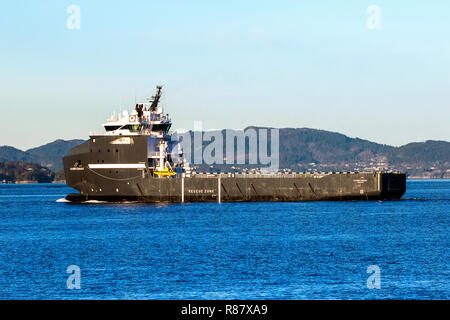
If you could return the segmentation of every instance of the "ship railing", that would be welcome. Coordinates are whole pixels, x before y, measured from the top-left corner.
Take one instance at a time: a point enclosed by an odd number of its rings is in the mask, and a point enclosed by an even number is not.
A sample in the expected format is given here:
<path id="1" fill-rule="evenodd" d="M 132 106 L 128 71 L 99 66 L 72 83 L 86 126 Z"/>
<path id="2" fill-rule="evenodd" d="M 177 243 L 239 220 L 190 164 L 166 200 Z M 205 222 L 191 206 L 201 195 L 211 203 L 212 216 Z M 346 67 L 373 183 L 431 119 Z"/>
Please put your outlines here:
<path id="1" fill-rule="evenodd" d="M 148 152 L 148 157 L 151 158 L 158 157 L 158 158 L 160 157 L 160 153 L 158 152 Z"/>
<path id="2" fill-rule="evenodd" d="M 167 121 L 169 119 L 168 116 L 159 114 L 150 114 L 149 120 L 150 119 L 152 121 Z"/>
<path id="3" fill-rule="evenodd" d="M 102 131 L 90 131 L 89 134 L 89 136 L 119 136 L 119 134 L 118 133 Z M 124 136 L 135 135 L 143 134 L 141 133 L 134 132 L 128 132 L 130 133 L 125 133 L 121 134 Z"/>
<path id="4" fill-rule="evenodd" d="M 238 178 L 287 178 L 299 176 L 323 175 L 333 175 L 362 174 L 373 174 L 377 172 L 301 172 L 279 173 L 246 173 L 220 172 L 222 173 L 215 172 L 211 173 L 203 172 L 192 172 L 191 175 L 192 177 L 201 178 L 224 177 L 223 178 L 229 177 Z"/>
<path id="5" fill-rule="evenodd" d="M 119 135 L 128 136 L 147 135 L 151 135 L 157 137 L 161 137 L 161 138 L 165 137 L 161 134 L 156 133 L 149 130 L 141 130 L 143 131 L 136 132 L 132 132 L 122 133 L 120 134 L 114 131 L 107 132 L 105 131 L 91 131 L 89 132 L 89 136 L 121 136 Z"/>

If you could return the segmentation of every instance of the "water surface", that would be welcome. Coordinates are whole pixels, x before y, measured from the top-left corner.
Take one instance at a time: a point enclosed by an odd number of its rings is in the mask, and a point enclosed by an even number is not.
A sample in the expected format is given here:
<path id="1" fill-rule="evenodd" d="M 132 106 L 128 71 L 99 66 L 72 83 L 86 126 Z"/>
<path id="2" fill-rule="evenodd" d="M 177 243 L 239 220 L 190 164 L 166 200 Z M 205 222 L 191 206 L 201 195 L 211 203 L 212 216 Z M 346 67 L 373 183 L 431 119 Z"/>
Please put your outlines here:
<path id="1" fill-rule="evenodd" d="M 0 185 L 0 299 L 435 299 L 450 298 L 450 252 L 450 180 L 422 181 L 408 181 L 404 199 L 399 201 L 370 201 L 279 203 L 210 203 L 161 205 L 139 204 L 72 204 L 56 201 L 74 191 L 64 185 L 49 184 L 37 185 Z M 81 270 L 81 290 L 68 290 L 66 267 L 77 264 Z M 367 268 L 375 264 L 381 269 L 381 289 L 367 289 Z"/>

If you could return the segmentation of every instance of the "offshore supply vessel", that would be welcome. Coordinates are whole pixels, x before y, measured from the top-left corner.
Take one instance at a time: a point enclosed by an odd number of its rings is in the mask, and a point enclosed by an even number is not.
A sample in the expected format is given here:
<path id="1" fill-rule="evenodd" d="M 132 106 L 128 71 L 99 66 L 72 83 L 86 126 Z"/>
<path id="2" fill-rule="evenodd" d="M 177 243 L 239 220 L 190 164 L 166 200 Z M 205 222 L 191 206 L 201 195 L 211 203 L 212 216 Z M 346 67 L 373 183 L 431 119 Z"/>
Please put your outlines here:
<path id="1" fill-rule="evenodd" d="M 89 140 L 69 151 L 63 160 L 67 185 L 79 191 L 79 193 L 67 195 L 66 199 L 72 202 L 82 202 L 92 200 L 107 201 L 172 202 L 191 202 L 272 201 L 350 200 L 400 199 L 406 190 L 406 174 L 394 172 L 284 173 L 259 174 L 239 173 L 196 173 L 187 162 L 183 160 L 183 150 L 173 150 L 177 147 L 172 138 L 171 120 L 159 105 L 162 87 L 158 85 L 156 94 L 141 104 L 136 104 L 132 112 L 125 111 L 108 119 L 104 126 L 105 131 L 101 133 L 91 133 Z M 174 154 L 179 154 L 176 160 Z"/>

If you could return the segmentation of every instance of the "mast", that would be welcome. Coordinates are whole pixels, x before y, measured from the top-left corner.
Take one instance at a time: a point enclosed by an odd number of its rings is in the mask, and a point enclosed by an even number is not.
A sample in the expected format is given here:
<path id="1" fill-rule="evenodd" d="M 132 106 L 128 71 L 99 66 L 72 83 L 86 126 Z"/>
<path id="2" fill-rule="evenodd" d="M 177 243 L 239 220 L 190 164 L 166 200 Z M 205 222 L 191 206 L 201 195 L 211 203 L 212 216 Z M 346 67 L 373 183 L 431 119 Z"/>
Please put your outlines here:
<path id="1" fill-rule="evenodd" d="M 157 92 L 155 96 L 152 96 L 153 101 L 150 107 L 150 111 L 156 111 L 158 106 L 158 105 L 161 95 L 162 86 L 160 85 L 155 88 L 157 88 Z"/>

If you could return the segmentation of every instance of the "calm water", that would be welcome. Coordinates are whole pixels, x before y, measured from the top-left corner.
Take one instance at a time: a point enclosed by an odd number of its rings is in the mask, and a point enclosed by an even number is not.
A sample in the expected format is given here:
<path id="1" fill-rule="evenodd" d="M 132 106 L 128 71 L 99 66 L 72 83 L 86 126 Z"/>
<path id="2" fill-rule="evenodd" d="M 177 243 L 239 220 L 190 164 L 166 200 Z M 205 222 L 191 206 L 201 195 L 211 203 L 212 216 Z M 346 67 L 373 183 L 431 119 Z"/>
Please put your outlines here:
<path id="1" fill-rule="evenodd" d="M 408 190 L 402 201 L 277 203 L 191 204 L 154 205 L 140 204 L 70 204 L 56 201 L 73 191 L 64 185 L 0 185 L 0 299 L 77 299 L 82 298 L 113 299 L 366 299 L 427 299 L 450 298 L 450 181 L 408 181 Z M 66 267 L 77 264 L 81 269 L 81 290 L 68 290 Z M 368 290 L 366 283 L 368 276 L 366 270 L 369 265 L 378 265 L 381 270 L 381 290 Z"/>

